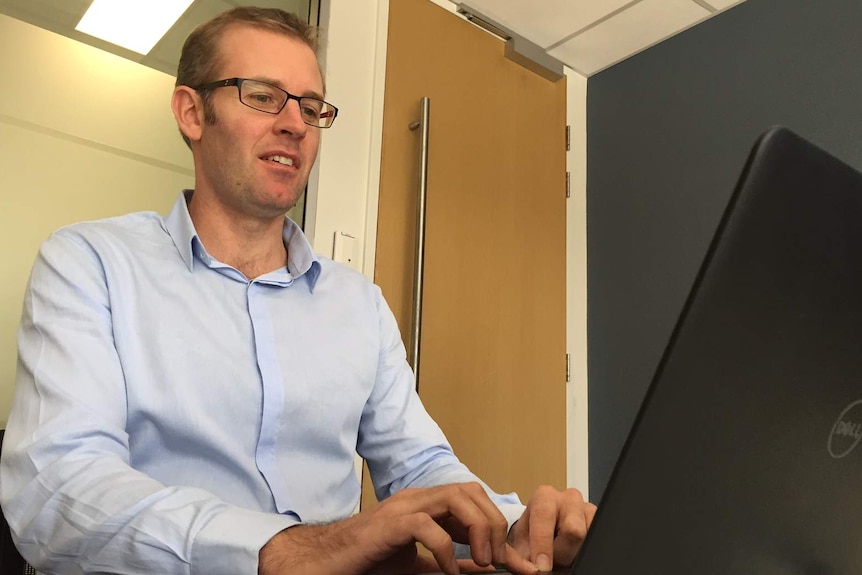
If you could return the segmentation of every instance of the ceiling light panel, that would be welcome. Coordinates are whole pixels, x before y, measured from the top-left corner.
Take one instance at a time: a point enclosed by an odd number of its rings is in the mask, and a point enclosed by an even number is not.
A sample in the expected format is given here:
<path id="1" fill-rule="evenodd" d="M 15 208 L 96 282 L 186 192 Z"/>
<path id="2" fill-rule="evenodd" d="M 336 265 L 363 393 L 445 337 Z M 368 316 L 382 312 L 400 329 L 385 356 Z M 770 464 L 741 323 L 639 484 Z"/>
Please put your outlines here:
<path id="1" fill-rule="evenodd" d="M 193 0 L 94 0 L 90 7 L 76 26 L 76 30 L 141 54 L 147 54 L 191 4 Z"/>

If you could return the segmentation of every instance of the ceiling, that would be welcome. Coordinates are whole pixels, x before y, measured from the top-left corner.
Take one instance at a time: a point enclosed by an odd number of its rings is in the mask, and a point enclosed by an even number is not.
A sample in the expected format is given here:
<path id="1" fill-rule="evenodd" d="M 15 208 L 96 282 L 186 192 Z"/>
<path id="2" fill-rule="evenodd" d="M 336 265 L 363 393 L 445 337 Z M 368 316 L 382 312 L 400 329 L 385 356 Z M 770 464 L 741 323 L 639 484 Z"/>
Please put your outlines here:
<path id="1" fill-rule="evenodd" d="M 468 0 L 463 3 L 502 27 L 537 45 L 539 49 L 584 76 L 589 76 L 743 1 L 739 0 Z M 142 56 L 78 32 L 74 29 L 92 0 L 0 0 L 1 13 L 106 50 L 170 74 L 175 75 L 178 56 L 184 39 L 196 25 L 231 7 L 250 4 L 269 7 L 279 7 L 317 19 L 317 2 L 310 0 L 197 0 L 147 56 Z M 433 0 L 439 4 L 461 4 L 460 0 Z"/>
<path id="2" fill-rule="evenodd" d="M 740 3 L 745 0 L 464 0 L 448 0 L 454 4 L 463 4 L 537 45 L 547 54 L 584 76 L 589 76 L 604 69 Z"/>
<path id="3" fill-rule="evenodd" d="M 279 7 L 317 20 L 317 3 L 310 0 L 195 0 L 189 8 L 148 54 L 144 56 L 76 31 L 75 27 L 93 0 L 0 0 L 0 14 L 4 14 L 90 45 L 97 47 L 175 76 L 182 46 L 189 33 L 198 25 L 226 10 L 241 5 L 254 5 L 264 7 Z"/>

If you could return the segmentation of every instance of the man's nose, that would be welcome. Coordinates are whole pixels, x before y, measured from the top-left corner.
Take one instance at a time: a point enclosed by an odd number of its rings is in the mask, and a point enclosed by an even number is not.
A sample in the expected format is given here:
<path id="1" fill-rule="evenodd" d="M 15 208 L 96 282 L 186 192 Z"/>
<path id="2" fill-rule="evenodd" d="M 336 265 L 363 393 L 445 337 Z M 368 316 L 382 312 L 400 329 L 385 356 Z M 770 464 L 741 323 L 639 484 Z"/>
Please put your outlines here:
<path id="1" fill-rule="evenodd" d="M 277 131 L 290 133 L 298 137 L 304 137 L 309 127 L 302 118 L 299 101 L 290 98 L 286 103 L 284 107 L 277 115 L 274 127 Z"/>

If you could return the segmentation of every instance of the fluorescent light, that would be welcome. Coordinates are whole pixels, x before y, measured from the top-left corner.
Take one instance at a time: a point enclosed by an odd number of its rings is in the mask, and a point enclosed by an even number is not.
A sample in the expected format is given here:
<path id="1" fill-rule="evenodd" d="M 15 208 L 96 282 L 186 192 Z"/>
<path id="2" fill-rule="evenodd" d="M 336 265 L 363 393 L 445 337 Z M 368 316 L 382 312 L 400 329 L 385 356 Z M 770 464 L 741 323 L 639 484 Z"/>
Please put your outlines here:
<path id="1" fill-rule="evenodd" d="M 76 30 L 144 55 L 148 53 L 161 38 L 188 8 L 194 0 L 94 0 L 76 27 Z"/>

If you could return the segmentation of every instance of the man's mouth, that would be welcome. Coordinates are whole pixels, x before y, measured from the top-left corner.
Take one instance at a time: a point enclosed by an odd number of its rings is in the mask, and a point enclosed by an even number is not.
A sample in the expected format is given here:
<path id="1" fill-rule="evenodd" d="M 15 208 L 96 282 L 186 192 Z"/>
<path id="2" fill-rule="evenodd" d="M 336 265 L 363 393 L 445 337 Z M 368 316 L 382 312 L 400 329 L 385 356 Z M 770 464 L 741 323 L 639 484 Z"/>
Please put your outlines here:
<path id="1" fill-rule="evenodd" d="M 293 166 L 294 163 L 292 159 L 287 157 L 275 155 L 276 156 L 271 156 L 263 158 L 263 159 L 279 163 L 283 165 L 289 166 Z"/>

